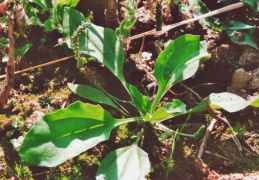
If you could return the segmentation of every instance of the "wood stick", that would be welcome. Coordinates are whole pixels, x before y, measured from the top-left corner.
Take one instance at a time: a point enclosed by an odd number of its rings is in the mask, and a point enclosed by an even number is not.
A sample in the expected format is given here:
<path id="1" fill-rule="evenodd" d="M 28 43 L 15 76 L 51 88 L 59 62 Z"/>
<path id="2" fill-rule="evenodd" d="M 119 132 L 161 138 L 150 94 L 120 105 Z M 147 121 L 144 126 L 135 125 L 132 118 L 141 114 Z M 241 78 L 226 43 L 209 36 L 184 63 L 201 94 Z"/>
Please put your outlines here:
<path id="1" fill-rule="evenodd" d="M 15 43 L 13 35 L 14 20 L 14 16 L 12 12 L 7 12 L 8 18 L 8 30 L 9 48 L 9 56 L 7 64 L 6 73 L 6 77 L 2 88 L 0 94 L 0 109 L 2 109 L 6 103 L 9 95 L 14 83 L 14 73 L 15 69 L 14 58 L 15 60 L 14 53 L 14 49 Z"/>
<path id="2" fill-rule="evenodd" d="M 67 57 L 53 61 L 39 65 L 29 68 L 18 71 L 17 71 L 14 73 L 15 75 L 18 74 L 32 70 L 38 68 L 50 65 L 56 63 L 70 59 L 74 58 L 74 56 L 70 56 L 68 57 Z M 1 79 L 5 78 L 7 76 L 5 75 L 1 75 L 0 78 Z"/>
<path id="3" fill-rule="evenodd" d="M 220 14 L 226 12 L 245 6 L 245 3 L 241 2 L 239 2 L 216 10 L 212 11 L 197 17 L 190 19 L 182 21 L 177 23 L 162 27 L 162 30 L 160 31 L 156 31 L 156 29 L 151 30 L 134 36 L 127 38 L 122 40 L 124 43 L 130 40 L 131 40 L 143 37 L 145 34 L 145 36 L 150 35 L 157 35 L 159 36 L 167 32 L 172 29 L 180 26 L 183 25 L 196 21 L 201 19 L 206 18 Z"/>

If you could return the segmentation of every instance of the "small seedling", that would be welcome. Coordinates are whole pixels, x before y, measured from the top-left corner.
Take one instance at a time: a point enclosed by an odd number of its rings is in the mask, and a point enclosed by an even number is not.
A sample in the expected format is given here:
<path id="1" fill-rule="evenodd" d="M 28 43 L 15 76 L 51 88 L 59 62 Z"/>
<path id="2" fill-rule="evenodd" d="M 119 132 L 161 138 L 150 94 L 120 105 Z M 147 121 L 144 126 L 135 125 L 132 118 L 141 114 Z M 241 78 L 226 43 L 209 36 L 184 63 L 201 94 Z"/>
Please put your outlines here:
<path id="1" fill-rule="evenodd" d="M 6 137 L 10 138 L 11 136 L 12 138 L 13 132 L 11 131 L 7 131 L 6 133 Z"/>
<path id="2" fill-rule="evenodd" d="M 248 130 L 244 129 L 244 126 L 241 126 L 240 122 L 236 122 L 235 126 L 233 127 L 233 131 L 238 133 L 239 136 L 245 135 L 243 134 Z"/>
<path id="3" fill-rule="evenodd" d="M 13 128 L 16 129 L 20 129 L 24 127 L 24 124 L 21 118 L 16 117 L 13 122 L 12 125 Z"/>
<path id="4" fill-rule="evenodd" d="M 42 96 L 41 98 L 40 96 L 39 103 L 42 108 L 44 108 L 48 106 L 48 103 L 49 105 L 52 99 L 46 96 Z"/>
<path id="5" fill-rule="evenodd" d="M 238 65 L 239 61 L 227 61 L 231 66 L 230 72 L 232 72 L 233 68 L 238 68 Z"/>

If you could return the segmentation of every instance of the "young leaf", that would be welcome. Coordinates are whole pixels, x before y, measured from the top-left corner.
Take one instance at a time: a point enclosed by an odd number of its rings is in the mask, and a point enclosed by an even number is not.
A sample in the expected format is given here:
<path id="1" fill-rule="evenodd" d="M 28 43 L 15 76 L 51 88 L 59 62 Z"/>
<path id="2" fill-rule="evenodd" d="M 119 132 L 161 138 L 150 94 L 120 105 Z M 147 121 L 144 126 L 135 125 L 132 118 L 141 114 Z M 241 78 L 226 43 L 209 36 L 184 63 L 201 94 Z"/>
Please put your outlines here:
<path id="1" fill-rule="evenodd" d="M 206 5 L 200 0 L 188 0 L 190 9 L 192 10 L 192 13 L 194 17 L 197 17 L 209 12 L 211 11 L 206 7 Z M 217 29 L 218 27 L 218 26 L 215 22 L 215 21 L 214 17 L 207 17 L 209 18 L 201 19 L 200 22 L 201 22 L 205 25 L 211 28 Z"/>
<path id="2" fill-rule="evenodd" d="M 177 99 L 173 99 L 173 102 L 172 103 L 168 103 L 166 104 L 165 109 L 168 113 L 171 113 L 182 112 L 186 110 L 186 105 L 184 103 Z"/>
<path id="3" fill-rule="evenodd" d="M 125 17 L 123 21 L 121 22 L 120 27 L 116 30 L 116 34 L 119 38 L 124 39 L 128 37 L 129 37 L 130 31 L 134 24 L 136 20 L 136 15 L 137 6 L 135 1 L 133 0 L 126 0 L 126 8 Z"/>
<path id="4" fill-rule="evenodd" d="M 49 0 L 29 0 L 29 1 L 34 3 L 38 5 L 45 10 L 50 10 L 52 7 L 51 1 Z"/>
<path id="5" fill-rule="evenodd" d="M 135 180 L 144 180 L 146 175 L 150 172 L 150 164 L 148 156 L 146 152 L 145 152 L 141 149 L 135 144 L 133 144 L 133 145 L 115 150 L 116 151 L 113 151 L 104 158 L 97 172 L 96 177 L 97 180 L 116 180 L 114 179 L 126 180 L 130 179 Z"/>
<path id="6" fill-rule="evenodd" d="M 19 153 L 20 157 L 30 164 L 40 166 L 53 167 L 58 165 L 70 158 L 74 157 L 87 150 L 95 146 L 100 142 L 107 140 L 109 137 L 112 129 L 120 124 L 133 121 L 135 119 L 121 120 L 115 119 L 99 105 L 85 104 L 81 102 L 77 102 L 70 105 L 66 108 L 44 116 L 37 120 L 26 136 L 20 148 Z"/>
<path id="7" fill-rule="evenodd" d="M 53 1 L 53 5 L 56 6 L 65 6 L 72 7 L 72 8 L 76 7 L 76 6 L 79 2 L 79 0 L 60 0 L 58 1 Z"/>
<path id="8" fill-rule="evenodd" d="M 56 24 L 53 16 L 51 16 L 44 22 L 45 32 L 50 32 L 54 30 L 56 28 Z"/>
<path id="9" fill-rule="evenodd" d="M 62 22 L 63 15 L 63 11 L 64 7 L 69 7 L 73 8 L 76 7 L 77 3 L 78 5 L 79 0 L 60 0 L 58 1 L 54 1 L 52 2 L 53 6 L 53 17 L 54 17 L 56 22 Z"/>
<path id="10" fill-rule="evenodd" d="M 117 105 L 113 102 L 109 96 L 108 96 L 102 91 L 96 88 L 92 87 L 88 85 L 76 84 L 68 83 L 68 86 L 72 92 L 79 95 L 79 96 L 97 103 L 102 103 L 113 107 L 117 109 L 119 109 Z"/>
<path id="11" fill-rule="evenodd" d="M 157 94 L 151 109 L 153 113 L 157 105 L 160 100 L 167 91 L 167 88 L 171 88 L 174 85 L 193 76 L 199 68 L 200 64 L 200 59 L 206 57 L 210 57 L 206 50 L 206 47 L 203 47 L 200 42 L 199 36 L 190 35 L 186 35 L 182 36 L 175 40 L 170 43 L 166 48 L 159 56 L 155 65 L 154 71 L 154 75 L 156 78 L 159 86 Z"/>
<path id="12" fill-rule="evenodd" d="M 247 133 L 247 130 L 245 129 L 241 129 L 243 130 L 238 131 L 238 135 L 241 136 L 243 136 L 246 131 Z"/>
<path id="13" fill-rule="evenodd" d="M 186 105 L 184 103 L 177 99 L 174 99 L 172 103 L 167 103 L 165 107 L 161 107 L 156 110 L 151 117 L 148 113 L 147 116 L 145 118 L 146 121 L 156 121 L 165 119 L 175 113 L 179 113 L 187 111 L 186 110 Z"/>

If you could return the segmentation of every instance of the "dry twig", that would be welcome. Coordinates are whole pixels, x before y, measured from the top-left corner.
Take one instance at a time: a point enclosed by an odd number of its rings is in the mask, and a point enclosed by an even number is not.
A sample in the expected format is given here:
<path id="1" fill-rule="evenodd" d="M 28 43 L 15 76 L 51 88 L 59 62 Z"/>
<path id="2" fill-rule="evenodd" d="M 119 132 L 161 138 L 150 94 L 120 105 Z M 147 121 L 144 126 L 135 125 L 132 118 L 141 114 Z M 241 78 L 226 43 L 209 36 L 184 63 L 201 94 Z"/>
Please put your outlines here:
<path id="1" fill-rule="evenodd" d="M 169 31 L 170 30 L 180 26 L 183 25 L 200 20 L 201 19 L 206 18 L 220 14 L 226 12 L 245 6 L 245 3 L 241 2 L 239 2 L 216 10 L 212 11 L 197 17 L 190 19 L 186 20 L 170 25 L 162 27 L 162 30 L 160 31 L 156 31 L 156 29 L 151 30 L 134 36 L 132 36 L 128 38 L 122 40 L 122 42 L 127 42 L 127 41 L 136 39 L 141 38 L 141 37 L 150 35 L 159 36 Z"/>
<path id="2" fill-rule="evenodd" d="M 12 88 L 14 83 L 14 73 L 15 69 L 14 60 L 14 44 L 15 44 L 13 35 L 14 17 L 12 12 L 5 13 L 8 15 L 8 29 L 9 47 L 9 58 L 7 64 L 6 73 L 6 77 L 4 83 L 4 84 L 0 93 L 0 108 L 2 108 L 5 104 Z M 3 10 L 2 8 L 1 10 Z"/>
<path id="3" fill-rule="evenodd" d="M 68 57 L 62 58 L 57 60 L 46 63 L 32 67 L 18 71 L 17 71 L 13 74 L 16 74 L 14 75 L 22 73 L 35 69 L 39 68 L 53 64 L 67 60 L 74 58 L 74 56 L 70 56 Z M 1 79 L 6 77 L 6 75 L 1 75 L 0 78 Z"/>
<path id="4" fill-rule="evenodd" d="M 214 127 L 219 121 L 223 122 L 229 127 L 233 130 L 232 126 L 230 124 L 227 120 L 226 118 L 220 117 L 219 113 L 218 111 L 212 109 L 210 106 L 207 98 L 204 99 L 209 113 L 212 118 L 213 118 L 210 124 L 207 129 L 204 137 L 202 141 L 202 143 L 199 149 L 199 151 L 197 157 L 201 159 L 202 156 L 207 142 Z M 240 153 L 242 150 L 242 148 L 240 143 L 236 136 L 232 136 L 232 138 L 236 144 Z M 216 112 L 217 114 L 214 113 Z"/>

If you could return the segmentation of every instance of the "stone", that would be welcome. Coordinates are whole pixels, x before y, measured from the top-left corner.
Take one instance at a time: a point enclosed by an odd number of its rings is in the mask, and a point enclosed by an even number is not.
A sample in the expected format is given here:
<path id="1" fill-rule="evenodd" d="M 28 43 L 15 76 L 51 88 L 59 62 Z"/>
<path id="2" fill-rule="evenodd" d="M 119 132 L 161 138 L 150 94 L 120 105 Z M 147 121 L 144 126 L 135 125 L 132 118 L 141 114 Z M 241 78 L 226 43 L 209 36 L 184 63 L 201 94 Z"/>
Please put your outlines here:
<path id="1" fill-rule="evenodd" d="M 254 77 L 253 76 L 251 72 L 247 72 L 242 68 L 238 68 L 240 69 L 236 69 L 233 76 L 231 86 L 230 85 L 227 89 L 227 91 L 232 92 L 239 91 L 243 89 L 246 89 L 250 80 Z"/>
<path id="2" fill-rule="evenodd" d="M 259 64 L 259 51 L 248 46 L 246 46 L 244 51 L 240 58 L 239 63 L 240 65 L 244 66 L 256 64 Z"/>
<path id="3" fill-rule="evenodd" d="M 259 87 L 259 68 L 255 69 L 252 73 L 252 77 L 253 76 L 251 81 L 249 83 L 248 88 L 251 89 L 258 89 Z"/>

